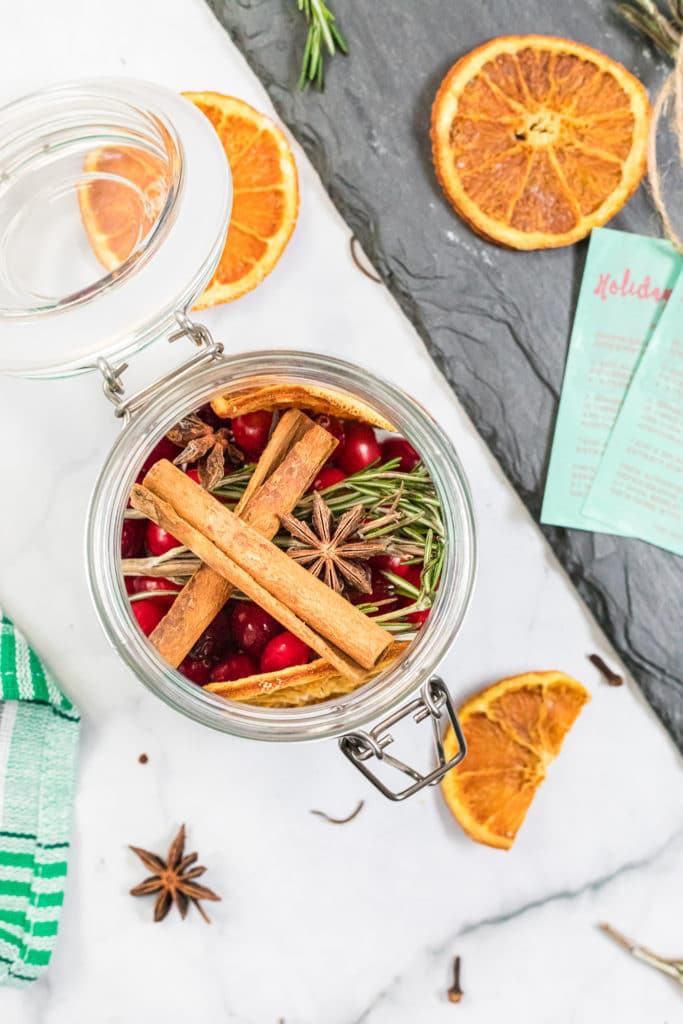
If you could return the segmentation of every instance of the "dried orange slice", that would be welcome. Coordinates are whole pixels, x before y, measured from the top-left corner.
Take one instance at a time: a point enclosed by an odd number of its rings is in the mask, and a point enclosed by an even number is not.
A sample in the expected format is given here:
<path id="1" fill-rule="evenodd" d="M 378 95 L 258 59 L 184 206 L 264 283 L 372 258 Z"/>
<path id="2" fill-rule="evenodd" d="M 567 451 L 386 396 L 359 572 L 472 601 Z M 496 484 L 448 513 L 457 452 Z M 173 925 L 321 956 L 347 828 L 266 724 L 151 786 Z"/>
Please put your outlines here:
<path id="1" fill-rule="evenodd" d="M 215 93 L 184 93 L 211 121 L 221 140 L 231 167 L 234 193 L 231 219 L 225 247 L 213 278 L 195 306 L 198 310 L 236 299 L 256 287 L 276 265 L 290 238 L 296 222 L 299 202 L 297 170 L 293 155 L 282 130 L 270 119 L 241 100 Z M 165 171 L 162 162 L 152 154 L 134 147 L 102 147 L 90 151 L 83 168 L 94 175 L 94 179 L 78 191 L 81 215 L 93 250 L 101 264 L 109 271 L 117 269 L 126 260 L 154 226 L 168 191 Z"/>
<path id="2" fill-rule="evenodd" d="M 562 672 L 549 671 L 538 673 L 528 673 L 503 680 L 467 700 L 458 713 L 467 743 L 467 756 L 458 766 L 447 774 L 442 783 L 443 793 L 449 808 L 468 835 L 480 843 L 503 849 L 511 847 L 539 786 L 545 778 L 547 767 L 558 754 L 567 733 L 590 696 L 579 682 Z M 456 753 L 457 742 L 450 726 L 445 738 L 445 749 L 449 758 Z"/>
<path id="3" fill-rule="evenodd" d="M 644 86 L 622 66 L 590 47 L 565 39 L 533 35 L 496 38 L 457 61 L 442 83 L 433 105 L 431 134 L 436 175 L 457 212 L 480 235 L 499 244 L 519 249 L 549 248 L 571 244 L 614 216 L 636 189 L 645 170 L 650 105 Z"/>
<path id="4" fill-rule="evenodd" d="M 294 157 L 283 131 L 269 118 L 242 100 L 212 92 L 185 92 L 184 96 L 192 101 L 211 121 L 223 144 L 232 172 L 234 194 L 231 220 L 225 247 L 215 274 L 194 308 L 201 309 L 232 301 L 256 287 L 272 270 L 281 256 L 293 232 L 297 219 L 299 203 L 298 178 Z"/>

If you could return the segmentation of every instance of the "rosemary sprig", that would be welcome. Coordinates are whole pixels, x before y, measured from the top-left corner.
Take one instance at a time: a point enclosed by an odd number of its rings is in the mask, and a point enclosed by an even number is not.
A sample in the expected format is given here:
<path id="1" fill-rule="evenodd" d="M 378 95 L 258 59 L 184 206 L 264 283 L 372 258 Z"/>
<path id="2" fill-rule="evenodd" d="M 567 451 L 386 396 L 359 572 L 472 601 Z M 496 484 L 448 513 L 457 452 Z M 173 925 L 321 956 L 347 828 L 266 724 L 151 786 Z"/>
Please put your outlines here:
<path id="1" fill-rule="evenodd" d="M 683 984 L 683 959 L 665 958 L 638 944 L 631 941 L 609 924 L 603 922 L 597 926 L 619 945 L 638 959 L 652 967 L 668 975 L 680 984 Z"/>
<path id="2" fill-rule="evenodd" d="M 668 10 L 666 15 L 654 0 L 622 0 L 615 5 L 616 12 L 632 27 L 646 35 L 668 59 L 675 60 L 683 31 L 683 0 L 668 0 L 667 5 Z"/>
<path id="3" fill-rule="evenodd" d="M 323 0 L 297 0 L 298 10 L 303 13 L 308 24 L 308 28 L 299 81 L 299 88 L 304 91 L 312 81 L 320 92 L 323 88 L 323 75 L 324 49 L 332 57 L 338 50 L 346 56 L 349 47 L 336 23 L 334 15 Z"/>

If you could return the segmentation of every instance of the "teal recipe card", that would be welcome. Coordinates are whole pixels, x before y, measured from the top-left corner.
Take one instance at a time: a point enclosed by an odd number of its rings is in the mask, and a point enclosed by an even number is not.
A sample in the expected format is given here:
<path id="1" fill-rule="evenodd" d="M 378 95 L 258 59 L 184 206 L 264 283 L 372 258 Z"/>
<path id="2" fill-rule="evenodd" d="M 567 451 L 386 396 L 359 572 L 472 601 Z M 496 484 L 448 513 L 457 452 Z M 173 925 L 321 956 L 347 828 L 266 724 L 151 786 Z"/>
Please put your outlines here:
<path id="1" fill-rule="evenodd" d="M 636 370 L 609 441 L 586 505 L 587 513 L 620 530 L 683 556 L 683 275 L 681 275 Z"/>
<path id="2" fill-rule="evenodd" d="M 667 241 L 603 228 L 592 231 L 570 342 L 541 516 L 542 523 L 592 530 L 606 528 L 584 513 L 584 506 L 634 370 L 676 282 L 683 260 Z"/>

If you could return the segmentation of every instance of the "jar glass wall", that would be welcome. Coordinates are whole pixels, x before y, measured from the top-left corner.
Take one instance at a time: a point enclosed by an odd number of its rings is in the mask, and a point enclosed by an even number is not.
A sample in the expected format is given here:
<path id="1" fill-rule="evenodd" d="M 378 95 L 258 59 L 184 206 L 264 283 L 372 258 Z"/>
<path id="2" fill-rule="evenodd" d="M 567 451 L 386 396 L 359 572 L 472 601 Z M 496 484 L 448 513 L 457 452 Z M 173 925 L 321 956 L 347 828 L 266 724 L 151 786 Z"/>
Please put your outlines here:
<path id="1" fill-rule="evenodd" d="M 328 357 L 298 352 L 263 352 L 219 358 L 190 377 L 182 377 L 161 389 L 127 424 L 103 468 L 94 493 L 88 518 L 87 557 L 89 580 L 98 615 L 111 642 L 141 681 L 172 707 L 203 724 L 230 733 L 261 740 L 292 741 L 336 736 L 360 727 L 389 712 L 438 670 L 462 623 L 472 591 L 476 564 L 476 543 L 472 504 L 466 479 L 452 443 L 424 409 L 401 390 L 362 369 Z M 131 614 L 120 568 L 120 534 L 128 495 L 142 462 L 162 436 L 182 417 L 217 394 L 284 383 L 315 384 L 347 392 L 374 407 L 418 450 L 432 477 L 441 502 L 446 533 L 447 551 L 438 595 L 428 619 L 401 659 L 366 685 L 346 695 L 319 704 L 288 709 L 259 707 L 218 697 L 193 684 L 161 659 L 137 626 Z"/>

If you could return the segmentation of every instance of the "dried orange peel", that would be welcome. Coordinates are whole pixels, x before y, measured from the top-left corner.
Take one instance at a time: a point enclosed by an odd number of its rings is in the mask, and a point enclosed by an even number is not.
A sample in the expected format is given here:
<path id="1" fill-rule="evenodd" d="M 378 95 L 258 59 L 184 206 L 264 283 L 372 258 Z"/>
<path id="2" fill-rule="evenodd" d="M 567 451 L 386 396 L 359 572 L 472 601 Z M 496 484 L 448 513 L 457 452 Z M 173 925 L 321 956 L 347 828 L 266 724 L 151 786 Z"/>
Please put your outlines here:
<path id="1" fill-rule="evenodd" d="M 634 192 L 645 172 L 650 105 L 645 87 L 621 65 L 588 46 L 562 38 L 532 35 L 498 37 L 461 58 L 444 78 L 433 105 L 431 135 L 436 174 L 453 207 L 472 229 L 492 242 L 518 249 L 539 249 L 572 244 L 614 216 Z"/>
<path id="2" fill-rule="evenodd" d="M 205 690 L 229 699 L 248 702 L 259 706 L 282 707 L 303 706 L 313 704 L 348 693 L 373 680 L 381 672 L 391 667 L 410 645 L 410 641 L 395 641 L 380 658 L 377 664 L 360 682 L 343 676 L 321 658 L 302 666 L 296 666 L 269 673 L 263 673 L 231 681 L 209 683 L 204 686 Z"/>
<path id="3" fill-rule="evenodd" d="M 590 696 L 583 686 L 569 675 L 556 671 L 528 673 L 502 680 L 470 698 L 460 709 L 459 716 L 467 744 L 467 757 L 446 775 L 442 783 L 442 790 L 449 809 L 469 836 L 478 842 L 505 850 L 511 847 L 539 786 L 545 778 L 547 767 L 559 753 L 566 735 Z M 445 738 L 446 755 L 451 758 L 456 753 L 457 741 L 450 726 Z"/>
<path id="4" fill-rule="evenodd" d="M 350 394 L 316 385 L 286 384 L 279 383 L 249 388 L 232 394 L 214 397 L 211 404 L 213 410 L 220 418 L 231 418 L 262 410 L 279 410 L 293 407 L 318 414 L 322 413 L 340 418 L 361 421 L 383 430 L 394 432 L 396 428 L 375 409 Z"/>

